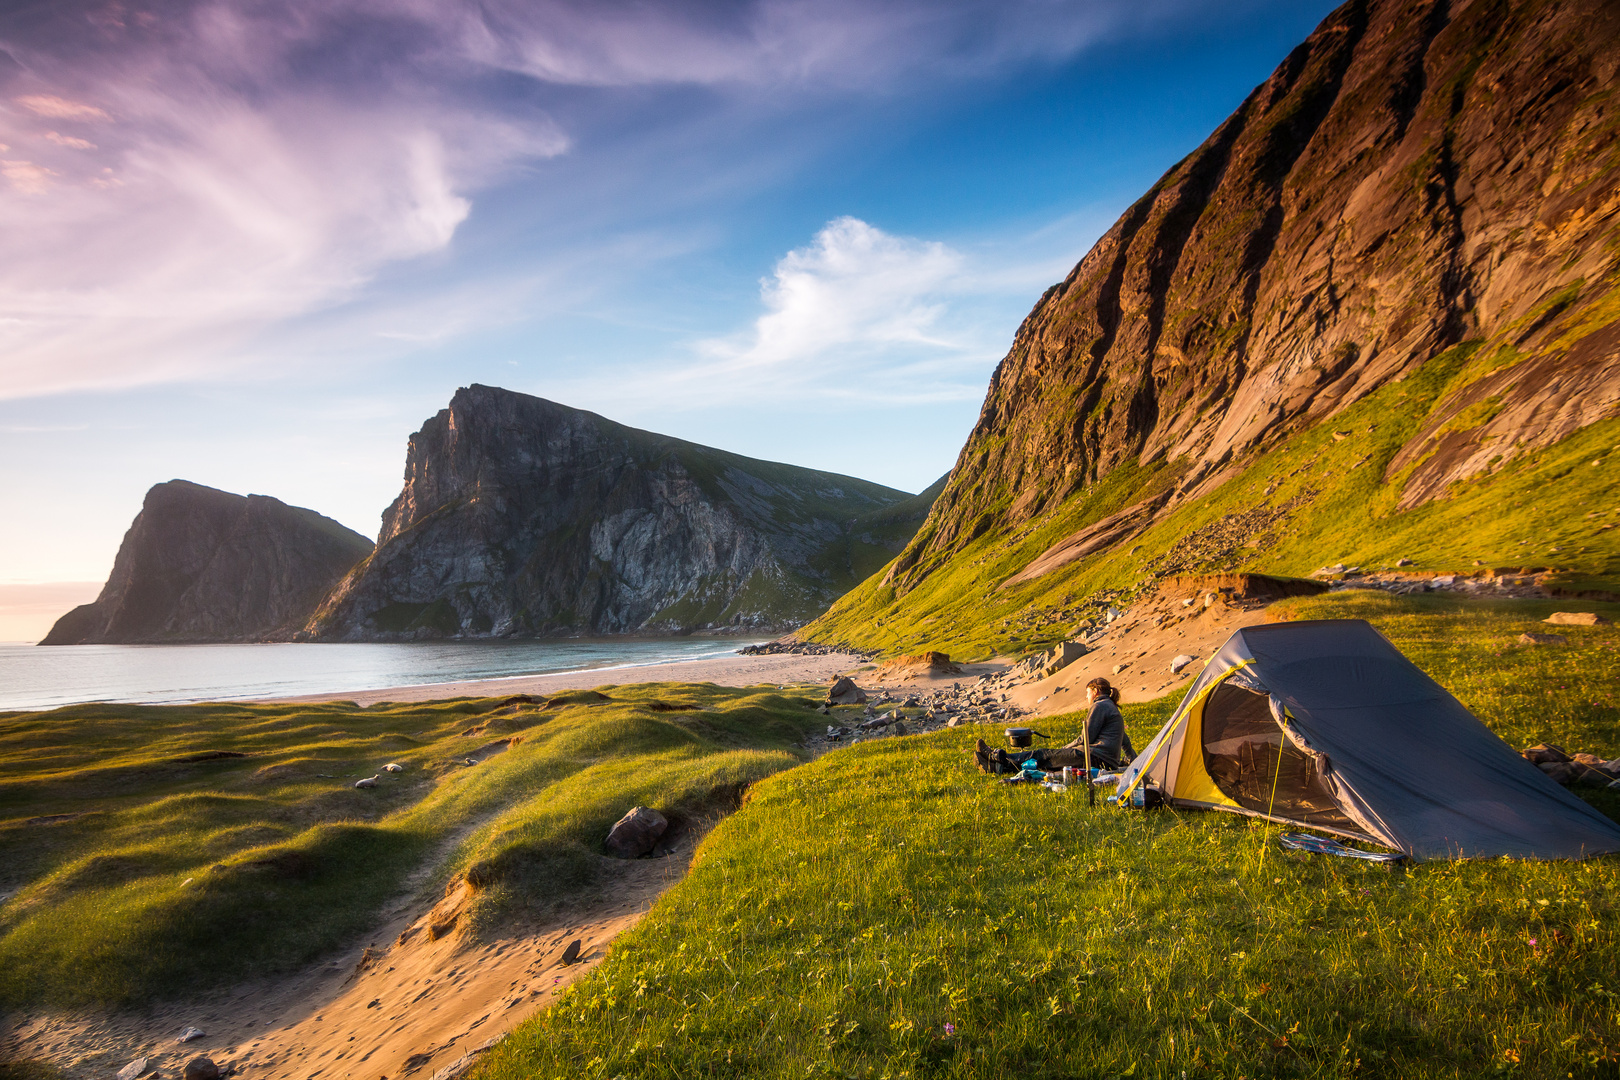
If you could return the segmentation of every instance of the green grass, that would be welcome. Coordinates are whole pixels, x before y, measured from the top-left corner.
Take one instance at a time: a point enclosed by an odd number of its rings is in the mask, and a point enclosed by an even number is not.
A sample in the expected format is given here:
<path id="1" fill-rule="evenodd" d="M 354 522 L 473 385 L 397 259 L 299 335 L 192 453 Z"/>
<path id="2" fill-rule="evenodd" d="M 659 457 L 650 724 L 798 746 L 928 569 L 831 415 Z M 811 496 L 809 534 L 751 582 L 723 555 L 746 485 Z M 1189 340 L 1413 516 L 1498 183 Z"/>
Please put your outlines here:
<path id="1" fill-rule="evenodd" d="M 973 771 L 966 752 L 979 732 L 971 728 L 855 746 L 758 783 L 745 806 L 707 838 L 691 874 L 618 944 L 602 967 L 490 1053 L 485 1080 L 567 1077 L 1340 1077 L 1613 1076 L 1620 1058 L 1620 860 L 1430 863 L 1395 872 L 1338 859 L 1283 854 L 1272 840 L 1281 828 L 1226 814 L 1086 808 L 1081 797 L 1006 787 Z M 1607 756 L 1620 755 L 1620 720 L 1610 699 L 1620 671 L 1614 628 L 1568 628 L 1571 647 L 1513 648 L 1511 641 L 1553 606 L 1348 593 L 1286 604 L 1289 617 L 1367 617 L 1516 746 L 1546 738 Z M 1175 706 L 1171 698 L 1125 709 L 1132 738 L 1142 746 Z M 1042 720 L 1055 741 L 1078 732 L 1078 716 Z M 1601 811 L 1620 816 L 1620 799 L 1582 790 Z"/>
<path id="2" fill-rule="evenodd" d="M 263 973 L 292 970 L 374 928 L 381 908 L 411 883 L 432 891 L 460 873 L 473 873 L 480 886 L 475 919 L 493 918 L 517 906 L 538 911 L 593 882 L 606 829 L 633 804 L 651 805 L 675 817 L 699 817 L 733 803 L 744 785 L 800 761 L 798 745 L 817 720 L 805 694 L 649 684 L 564 695 L 545 708 L 480 699 L 359 709 L 349 705 L 76 706 L 47 713 L 0 713 L 0 897 L 0 1004 L 13 1006 L 141 1003 Z M 391 760 L 407 767 L 368 792 L 351 785 Z M 506 737 L 512 747 L 470 768 L 457 762 Z M 247 756 L 188 762 L 177 760 L 212 750 Z"/>
<path id="3" fill-rule="evenodd" d="M 1569 590 L 1620 593 L 1620 528 L 1602 528 L 1620 522 L 1620 418 L 1596 422 L 1550 447 L 1498 463 L 1494 471 L 1450 488 L 1445 497 L 1405 511 L 1397 508 L 1410 465 L 1384 478 L 1386 467 L 1454 395 L 1477 378 L 1476 357 L 1495 355 L 1493 344 L 1473 342 L 1438 355 L 1405 380 L 1385 387 L 1325 422 L 1254 458 L 1230 481 L 1136 537 L 1019 586 L 1001 588 L 1004 581 L 1074 530 L 1163 489 L 1177 475 L 1173 465 L 1124 466 L 1028 525 L 1009 534 L 996 527 L 958 551 L 904 594 L 875 576 L 836 602 L 826 615 L 799 633 L 806 640 L 845 643 L 892 655 L 932 647 L 966 660 L 1031 651 L 1065 638 L 1102 603 L 1127 599 L 1163 575 L 1246 571 L 1301 577 L 1334 563 L 1393 569 L 1400 558 L 1413 560 L 1412 571 L 1473 574 L 1484 568 L 1534 568 L 1555 572 Z M 1252 545 L 1198 546 L 1199 541 L 1246 514 Z"/>

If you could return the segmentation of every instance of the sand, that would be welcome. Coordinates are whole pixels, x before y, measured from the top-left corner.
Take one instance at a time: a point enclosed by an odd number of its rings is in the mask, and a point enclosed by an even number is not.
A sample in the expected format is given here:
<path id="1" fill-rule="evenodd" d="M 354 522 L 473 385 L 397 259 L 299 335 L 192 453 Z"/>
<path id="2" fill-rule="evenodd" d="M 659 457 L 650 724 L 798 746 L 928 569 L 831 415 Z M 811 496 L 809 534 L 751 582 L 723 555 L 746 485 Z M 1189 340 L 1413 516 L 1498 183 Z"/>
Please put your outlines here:
<path id="1" fill-rule="evenodd" d="M 1007 700 L 1037 716 L 1078 711 L 1086 708 L 1085 686 L 1092 678 L 1103 677 L 1120 690 L 1122 705 L 1151 700 L 1189 684 L 1237 628 L 1275 621 L 1268 611 L 1270 599 L 1220 601 L 1205 607 L 1202 596 L 1160 593 L 1128 609 L 1099 635 L 1086 640 L 1093 650 L 1046 679 L 1020 685 L 1007 692 Z M 1176 674 L 1170 670 L 1172 660 L 1181 654 L 1196 658 Z"/>
<path id="2" fill-rule="evenodd" d="M 135 1058 L 148 1058 L 151 1077 L 176 1080 L 189 1059 L 201 1054 L 251 1080 L 329 1080 L 409 1076 L 445 1080 L 603 960 L 616 936 L 635 924 L 664 890 L 685 875 L 700 834 L 694 832 L 675 853 L 663 859 L 624 861 L 603 858 L 604 879 L 597 894 L 538 923 L 511 926 L 475 940 L 458 924 L 435 940 L 431 929 L 456 919 L 466 899 L 464 882 L 441 899 L 399 905 L 371 936 L 337 958 L 297 974 L 228 987 L 191 1002 L 165 1004 L 143 1012 L 88 1011 L 71 1015 L 9 1016 L 0 1030 L 0 1060 L 45 1060 L 77 1080 L 106 1080 Z M 561 956 L 573 940 L 582 941 L 578 962 L 564 965 Z M 207 1034 L 182 1045 L 175 1040 L 189 1026 Z"/>

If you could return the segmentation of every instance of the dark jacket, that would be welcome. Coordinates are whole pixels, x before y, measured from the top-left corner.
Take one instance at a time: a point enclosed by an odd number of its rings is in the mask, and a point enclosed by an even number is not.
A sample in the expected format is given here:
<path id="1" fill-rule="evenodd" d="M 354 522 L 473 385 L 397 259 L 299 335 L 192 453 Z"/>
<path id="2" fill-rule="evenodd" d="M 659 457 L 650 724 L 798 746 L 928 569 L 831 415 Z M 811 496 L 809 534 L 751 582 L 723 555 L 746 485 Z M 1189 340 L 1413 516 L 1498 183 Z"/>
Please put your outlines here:
<path id="1" fill-rule="evenodd" d="M 1113 763 L 1119 763 L 1125 734 L 1123 717 L 1116 703 L 1110 697 L 1101 697 L 1092 705 L 1086 724 L 1086 739 L 1090 744 L 1093 754 L 1098 755 Z"/>

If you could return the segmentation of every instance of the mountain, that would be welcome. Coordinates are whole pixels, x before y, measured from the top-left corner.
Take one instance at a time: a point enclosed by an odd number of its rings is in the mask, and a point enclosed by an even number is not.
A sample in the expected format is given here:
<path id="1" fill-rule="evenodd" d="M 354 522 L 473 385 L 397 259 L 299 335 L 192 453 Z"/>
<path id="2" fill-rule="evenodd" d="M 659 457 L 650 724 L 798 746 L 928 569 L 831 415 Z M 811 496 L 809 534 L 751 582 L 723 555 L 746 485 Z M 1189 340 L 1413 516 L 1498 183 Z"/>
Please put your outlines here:
<path id="1" fill-rule="evenodd" d="M 1101 592 L 1138 590 L 1165 574 L 1205 569 L 1306 573 L 1325 564 L 1412 561 L 1421 569 L 1521 568 L 1601 589 L 1620 581 L 1613 534 L 1590 517 L 1611 511 L 1620 386 L 1620 291 L 1616 291 L 1620 202 L 1620 7 L 1602 0 L 1355 0 L 1335 10 L 1217 130 L 1130 207 L 1064 280 L 1040 297 L 994 374 L 979 418 L 928 521 L 886 573 L 845 597 L 808 635 L 892 648 L 934 640 L 941 625 L 976 650 L 1014 647 L 1055 634 Z"/>
<path id="2" fill-rule="evenodd" d="M 375 553 L 347 576 L 307 626 L 307 639 L 344 641 L 565 634 L 678 633 L 707 628 L 781 628 L 800 625 L 895 556 L 915 531 L 932 502 L 850 477 L 756 460 L 621 425 L 594 414 L 504 389 L 475 385 L 463 389 L 409 440 L 403 491 L 385 513 Z"/>
<path id="3" fill-rule="evenodd" d="M 178 479 L 151 487 L 118 552 L 111 575 L 96 601 L 73 609 L 58 620 L 41 645 L 213 642 L 238 642 L 286 638 L 309 618 L 322 598 L 350 567 L 371 552 L 371 541 L 326 517 L 263 495 L 241 496 Z"/>

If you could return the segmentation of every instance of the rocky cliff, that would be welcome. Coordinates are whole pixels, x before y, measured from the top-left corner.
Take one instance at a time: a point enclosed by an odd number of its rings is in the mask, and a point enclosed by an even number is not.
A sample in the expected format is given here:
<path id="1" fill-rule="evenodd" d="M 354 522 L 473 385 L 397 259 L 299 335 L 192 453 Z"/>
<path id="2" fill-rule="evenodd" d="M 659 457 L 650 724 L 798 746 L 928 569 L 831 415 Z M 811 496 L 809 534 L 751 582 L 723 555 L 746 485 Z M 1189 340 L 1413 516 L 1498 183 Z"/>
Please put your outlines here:
<path id="1" fill-rule="evenodd" d="M 385 514 L 376 552 L 345 579 L 309 624 L 307 637 L 320 640 L 392 640 L 439 637 L 501 637 L 554 634 L 676 633 L 705 628 L 774 628 L 799 625 L 895 555 L 915 531 L 929 504 L 909 505 L 907 494 L 845 476 L 755 460 L 620 425 L 597 415 L 503 389 L 476 385 L 463 389 L 409 441 L 403 490 Z"/>
<path id="2" fill-rule="evenodd" d="M 107 584 L 95 602 L 75 608 L 58 620 L 42 644 L 234 642 L 285 639 L 305 623 L 329 589 L 373 547 L 368 539 L 317 513 L 261 495 L 240 496 L 178 479 L 152 487 L 123 541 Z"/>
<path id="3" fill-rule="evenodd" d="M 1064 518 L 1066 531 L 1022 548 L 996 585 L 1020 585 L 1127 543 L 1216 492 L 1282 446 L 1328 425 L 1382 391 L 1449 364 L 1432 394 L 1388 398 L 1403 425 L 1400 444 L 1384 447 L 1387 423 L 1356 464 L 1379 472 L 1366 512 L 1398 517 L 1446 500 L 1615 415 L 1620 396 L 1620 293 L 1615 291 L 1620 189 L 1620 7 L 1602 0 L 1353 0 L 1332 13 L 1216 131 L 1130 207 L 1065 279 L 1042 295 L 995 372 L 979 419 L 927 524 L 879 583 L 890 599 L 905 596 L 984 540 L 1017 545 Z M 1260 484 L 1254 500 L 1289 519 L 1322 497 Z"/>

